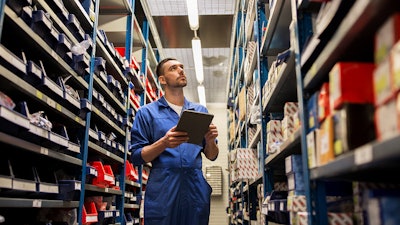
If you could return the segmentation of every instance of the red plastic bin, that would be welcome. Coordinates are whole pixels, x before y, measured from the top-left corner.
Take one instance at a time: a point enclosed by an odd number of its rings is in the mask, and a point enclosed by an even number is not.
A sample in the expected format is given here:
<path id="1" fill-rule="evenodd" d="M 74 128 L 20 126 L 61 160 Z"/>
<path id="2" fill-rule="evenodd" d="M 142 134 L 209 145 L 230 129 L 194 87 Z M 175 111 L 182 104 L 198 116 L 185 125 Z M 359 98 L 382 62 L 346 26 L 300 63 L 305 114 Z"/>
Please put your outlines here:
<path id="1" fill-rule="evenodd" d="M 127 179 L 133 181 L 138 181 L 138 176 L 137 172 L 133 166 L 130 162 L 126 162 L 126 167 L 125 171 Z"/>
<path id="2" fill-rule="evenodd" d="M 94 185 L 104 188 L 111 187 L 115 186 L 115 178 L 112 170 L 110 165 L 103 165 L 102 162 L 98 161 L 94 161 L 89 164 L 94 167 L 95 167 L 98 173 L 97 177 L 93 178 L 92 183 Z"/>
<path id="3" fill-rule="evenodd" d="M 96 207 L 94 202 L 87 202 L 89 203 L 85 203 L 82 212 L 82 223 L 83 225 L 87 225 L 98 222 L 98 211 L 97 213 Z"/>

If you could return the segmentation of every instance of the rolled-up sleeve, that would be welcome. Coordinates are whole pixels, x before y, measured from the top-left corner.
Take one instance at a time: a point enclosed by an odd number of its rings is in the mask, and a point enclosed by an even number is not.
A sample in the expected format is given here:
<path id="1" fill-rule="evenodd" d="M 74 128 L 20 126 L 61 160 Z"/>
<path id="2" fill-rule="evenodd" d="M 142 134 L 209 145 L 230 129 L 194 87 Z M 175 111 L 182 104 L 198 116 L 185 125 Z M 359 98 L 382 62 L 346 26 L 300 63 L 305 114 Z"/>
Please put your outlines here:
<path id="1" fill-rule="evenodd" d="M 131 143 L 130 150 L 132 154 L 131 155 L 131 162 L 135 165 L 140 165 L 145 163 L 141 155 L 142 149 L 146 146 L 152 143 L 151 140 L 151 131 L 150 133 L 151 126 L 148 122 L 152 119 L 148 117 L 151 115 L 143 110 L 139 110 L 136 114 L 134 122 L 132 127 L 131 134 Z"/>

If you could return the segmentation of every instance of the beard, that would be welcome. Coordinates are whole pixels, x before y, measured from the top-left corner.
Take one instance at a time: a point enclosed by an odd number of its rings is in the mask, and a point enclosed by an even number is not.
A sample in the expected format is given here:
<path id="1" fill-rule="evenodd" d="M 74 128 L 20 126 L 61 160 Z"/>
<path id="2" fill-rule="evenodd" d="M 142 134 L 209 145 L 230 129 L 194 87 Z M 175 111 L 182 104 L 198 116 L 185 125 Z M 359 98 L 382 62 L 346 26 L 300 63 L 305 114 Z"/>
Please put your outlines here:
<path id="1" fill-rule="evenodd" d="M 187 86 L 187 82 L 186 77 L 182 78 L 183 77 L 179 77 L 176 81 L 175 83 L 171 83 L 168 85 L 175 87 L 185 87 Z"/>

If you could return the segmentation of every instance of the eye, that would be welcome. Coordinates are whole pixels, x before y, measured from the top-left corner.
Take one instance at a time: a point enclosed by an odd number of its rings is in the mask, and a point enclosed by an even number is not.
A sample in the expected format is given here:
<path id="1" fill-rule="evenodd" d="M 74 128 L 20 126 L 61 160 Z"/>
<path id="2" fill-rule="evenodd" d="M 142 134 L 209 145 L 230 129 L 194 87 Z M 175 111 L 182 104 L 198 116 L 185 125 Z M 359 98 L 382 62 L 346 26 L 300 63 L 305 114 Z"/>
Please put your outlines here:
<path id="1" fill-rule="evenodd" d="M 177 67 L 178 66 L 174 65 L 170 67 L 170 71 L 173 71 L 177 69 Z"/>

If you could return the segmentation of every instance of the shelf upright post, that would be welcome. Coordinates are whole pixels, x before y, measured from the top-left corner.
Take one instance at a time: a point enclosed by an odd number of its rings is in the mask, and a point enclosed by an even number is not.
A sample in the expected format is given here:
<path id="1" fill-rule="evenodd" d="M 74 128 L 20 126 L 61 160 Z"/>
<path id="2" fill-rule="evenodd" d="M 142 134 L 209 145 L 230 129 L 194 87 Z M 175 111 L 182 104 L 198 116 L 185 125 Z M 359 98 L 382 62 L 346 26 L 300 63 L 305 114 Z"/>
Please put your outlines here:
<path id="1" fill-rule="evenodd" d="M 144 85 L 147 78 L 147 53 L 148 49 L 149 31 L 149 24 L 147 20 L 148 19 L 144 19 L 142 27 L 143 37 L 144 35 L 145 44 L 144 48 L 142 50 L 142 62 L 141 67 L 142 78 L 141 80 Z M 140 195 L 142 195 L 143 184 L 142 179 L 143 165 L 139 166 L 138 167 L 138 174 L 139 178 L 138 178 L 140 186 Z M 145 89 L 141 94 L 141 105 L 144 105 L 146 101 L 145 100 L 146 96 L 145 92 L 146 88 Z"/>
<path id="2" fill-rule="evenodd" d="M 125 108 L 126 112 L 125 119 L 127 122 L 125 129 L 125 134 L 126 134 L 124 146 L 124 163 L 122 167 L 122 172 L 120 175 L 120 188 L 123 194 L 126 190 L 125 183 L 126 176 L 125 173 L 127 160 L 129 163 L 129 159 L 127 158 L 127 154 L 129 150 L 130 143 L 129 140 L 130 130 L 128 125 L 129 121 L 130 98 L 131 92 L 131 85 L 130 78 L 126 77 L 128 81 L 127 89 L 125 95 L 126 100 L 125 103 Z M 133 41 L 132 35 L 133 29 L 133 20 L 134 18 L 132 14 L 134 13 L 135 0 L 131 0 L 130 3 L 131 10 L 129 15 L 127 15 L 126 33 L 125 46 L 125 55 L 127 60 L 131 63 L 131 52 Z M 120 212 L 120 216 L 115 221 L 125 225 L 124 214 L 124 200 L 125 196 L 123 195 L 117 197 L 116 202 L 117 208 Z"/>
<path id="3" fill-rule="evenodd" d="M 256 23 L 256 29 L 254 29 L 256 33 L 257 47 L 257 70 L 259 74 L 259 98 L 260 108 L 262 113 L 261 130 L 261 138 L 260 138 L 262 154 L 262 167 L 263 175 L 262 180 L 264 188 L 263 196 L 266 197 L 267 193 L 271 193 L 273 189 L 273 175 L 272 170 L 268 170 L 265 166 L 265 159 L 267 158 L 266 143 L 266 125 L 269 119 L 263 111 L 262 100 L 263 99 L 262 90 L 264 85 L 268 79 L 268 75 L 269 71 L 268 66 L 268 58 L 260 53 L 262 53 L 261 46 L 264 28 L 268 22 L 267 18 L 265 14 L 265 6 L 264 1 L 260 0 L 261 1 L 257 1 L 256 8 L 257 6 Z"/>
<path id="4" fill-rule="evenodd" d="M 142 75 L 141 81 L 144 86 L 147 78 L 147 59 L 149 35 L 149 24 L 147 20 L 148 19 L 144 19 L 142 27 L 143 36 L 145 41 L 145 45 L 143 49 L 142 50 L 142 58 L 141 71 Z M 145 93 L 146 87 L 145 89 L 141 95 L 141 105 L 143 105 L 146 103 L 145 98 Z"/>
<path id="5" fill-rule="evenodd" d="M 311 16 L 307 13 L 298 11 L 296 0 L 291 0 L 292 14 L 292 23 L 294 35 L 293 35 L 291 43 L 295 54 L 295 65 L 298 101 L 300 115 L 301 131 L 301 144 L 303 167 L 303 178 L 306 182 L 305 183 L 306 200 L 309 225 L 328 225 L 327 216 L 327 211 L 325 201 L 325 187 L 321 181 L 311 182 L 308 165 L 307 140 L 306 138 L 308 129 L 308 116 L 304 89 L 303 76 L 301 68 L 301 47 L 305 45 L 306 40 L 312 33 L 312 27 Z"/>
<path id="6" fill-rule="evenodd" d="M 91 117 L 91 112 L 89 109 L 86 113 L 84 134 L 81 147 L 81 152 L 79 156 L 81 158 L 82 162 L 81 185 L 80 198 L 79 202 L 78 217 L 78 223 L 82 225 L 82 214 L 84 205 L 85 197 L 86 172 L 88 153 L 89 137 L 89 133 Z M 90 70 L 89 75 L 85 77 L 88 84 L 88 96 L 87 98 L 90 103 L 92 103 L 93 91 L 93 81 L 95 62 L 96 47 L 97 33 L 98 24 L 99 8 L 100 1 L 98 0 L 95 3 L 95 17 L 93 25 L 92 36 L 93 46 L 90 54 L 91 58 L 90 63 Z"/>
<path id="7" fill-rule="evenodd" d="M 0 40 L 1 40 L 3 28 L 4 18 L 4 13 L 6 0 L 0 0 Z"/>

